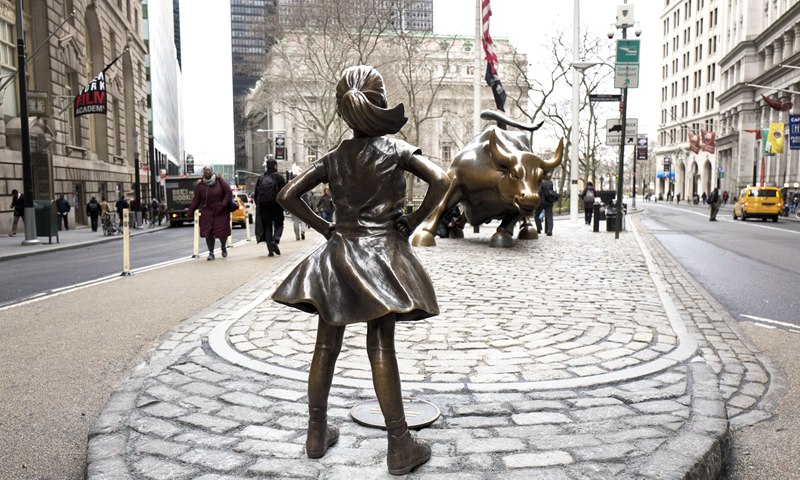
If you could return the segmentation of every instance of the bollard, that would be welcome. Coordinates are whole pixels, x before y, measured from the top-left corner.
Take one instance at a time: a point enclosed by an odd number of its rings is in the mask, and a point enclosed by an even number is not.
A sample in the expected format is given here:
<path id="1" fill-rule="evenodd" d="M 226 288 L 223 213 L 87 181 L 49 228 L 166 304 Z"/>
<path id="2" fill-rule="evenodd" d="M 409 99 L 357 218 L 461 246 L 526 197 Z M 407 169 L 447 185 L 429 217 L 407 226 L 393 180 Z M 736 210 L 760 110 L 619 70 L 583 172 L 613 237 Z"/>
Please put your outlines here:
<path id="1" fill-rule="evenodd" d="M 128 276 L 132 275 L 130 271 L 130 228 L 129 209 L 123 209 L 123 270 L 121 276 Z"/>
<path id="2" fill-rule="evenodd" d="M 229 217 L 229 222 L 231 234 L 227 237 L 226 244 L 226 248 L 232 248 L 233 244 L 232 239 L 233 233 L 232 214 L 230 214 Z"/>
<path id="3" fill-rule="evenodd" d="M 593 209 L 593 232 L 599 232 L 599 225 L 600 221 L 599 217 L 600 211 L 600 204 L 596 202 L 592 207 Z"/>
<path id="4" fill-rule="evenodd" d="M 251 241 L 250 227 L 250 223 L 249 219 L 250 215 L 246 213 L 245 216 L 245 222 L 246 240 L 247 242 Z"/>
<path id="5" fill-rule="evenodd" d="M 191 258 L 199 258 L 199 237 L 200 239 L 199 223 L 200 211 L 195 209 L 193 221 L 194 226 L 193 235 L 193 254 Z"/>

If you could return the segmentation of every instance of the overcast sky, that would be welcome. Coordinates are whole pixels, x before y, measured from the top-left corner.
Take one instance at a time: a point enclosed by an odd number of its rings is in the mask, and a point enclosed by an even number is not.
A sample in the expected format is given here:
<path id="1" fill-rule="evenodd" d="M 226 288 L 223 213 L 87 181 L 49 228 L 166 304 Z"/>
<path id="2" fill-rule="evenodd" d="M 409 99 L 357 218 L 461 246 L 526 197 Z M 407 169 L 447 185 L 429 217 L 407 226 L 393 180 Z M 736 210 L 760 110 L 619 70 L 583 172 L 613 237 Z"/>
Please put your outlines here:
<path id="1" fill-rule="evenodd" d="M 181 0 L 181 17 L 186 153 L 194 155 L 196 163 L 233 163 L 233 137 L 230 26 L 230 0 Z M 490 25 L 492 36 L 508 38 L 512 44 L 529 54 L 529 63 L 536 63 L 539 48 L 556 29 L 566 31 L 570 40 L 573 17 L 573 1 L 545 2 L 527 0 L 491 0 L 493 14 Z M 640 88 L 629 90 L 628 116 L 639 118 L 639 133 L 648 133 L 654 139 L 658 122 L 659 96 L 660 23 L 658 19 L 661 2 L 652 0 L 631 1 L 636 18 L 641 24 L 642 33 Z M 444 34 L 475 35 L 475 0 L 434 0 L 434 32 Z M 615 19 L 617 6 L 623 4 L 625 0 L 581 0 L 580 17 L 582 28 L 604 39 Z M 619 93 L 610 82 L 602 93 Z M 629 28 L 629 38 L 634 37 Z"/>

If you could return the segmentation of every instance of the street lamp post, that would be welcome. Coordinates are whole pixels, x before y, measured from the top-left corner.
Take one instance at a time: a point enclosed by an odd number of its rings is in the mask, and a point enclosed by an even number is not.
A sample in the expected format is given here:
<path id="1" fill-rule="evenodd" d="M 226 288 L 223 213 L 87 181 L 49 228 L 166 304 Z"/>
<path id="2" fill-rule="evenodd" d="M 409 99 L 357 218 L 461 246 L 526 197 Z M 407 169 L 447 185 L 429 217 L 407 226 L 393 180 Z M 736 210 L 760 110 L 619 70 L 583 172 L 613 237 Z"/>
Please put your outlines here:
<path id="1" fill-rule="evenodd" d="M 16 0 L 16 25 L 17 29 L 18 71 L 23 73 L 18 75 L 19 97 L 19 106 L 22 149 L 21 153 L 22 159 L 24 200 L 24 213 L 25 239 L 21 244 L 26 245 L 40 244 L 37 236 L 33 198 L 34 194 L 29 125 L 27 98 L 27 92 L 26 63 L 22 0 Z"/>
<path id="2" fill-rule="evenodd" d="M 619 156 L 619 160 L 617 184 L 615 239 L 618 239 L 622 223 L 622 206 L 624 167 L 624 156 L 626 140 L 627 107 L 628 91 L 628 86 L 623 86 L 622 91 L 621 120 L 622 129 Z M 630 16 L 618 16 L 614 28 L 622 30 L 622 39 L 627 39 L 627 29 L 633 26 L 632 9 Z M 637 37 L 642 33 L 638 27 L 635 32 Z M 609 34 L 609 39 L 613 38 L 615 32 L 612 30 Z M 635 171 L 635 155 L 634 157 L 634 173 Z M 625 5 L 627 5 L 627 0 L 624 1 Z"/>

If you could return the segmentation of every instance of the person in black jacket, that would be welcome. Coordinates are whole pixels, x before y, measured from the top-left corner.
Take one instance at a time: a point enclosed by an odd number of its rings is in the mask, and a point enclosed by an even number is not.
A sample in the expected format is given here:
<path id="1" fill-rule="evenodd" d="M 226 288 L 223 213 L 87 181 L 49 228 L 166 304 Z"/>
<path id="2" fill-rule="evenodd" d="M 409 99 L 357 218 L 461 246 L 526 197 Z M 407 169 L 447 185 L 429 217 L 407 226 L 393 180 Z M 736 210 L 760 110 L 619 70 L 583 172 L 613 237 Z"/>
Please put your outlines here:
<path id="1" fill-rule="evenodd" d="M 64 198 L 64 194 L 60 192 L 59 198 L 56 202 L 57 213 L 59 220 L 59 230 L 63 229 L 62 228 L 62 223 L 65 230 L 69 230 L 68 219 L 68 214 L 71 208 L 69 202 Z"/>
<path id="2" fill-rule="evenodd" d="M 277 201 L 277 195 L 287 182 L 285 178 L 277 172 L 277 160 L 267 160 L 267 171 L 257 182 L 254 194 L 254 199 L 256 204 L 258 221 L 256 225 L 256 234 L 257 242 L 266 242 L 270 257 L 281 254 L 279 245 L 284 226 L 284 209 Z"/>
<path id="3" fill-rule="evenodd" d="M 22 219 L 24 224 L 24 197 L 18 190 L 14 189 L 12 191 L 12 198 L 11 207 L 13 210 L 13 219 L 12 230 L 9 236 L 16 236 L 17 227 L 19 220 Z"/>
<path id="4" fill-rule="evenodd" d="M 542 233 L 542 222 L 540 215 L 544 212 L 545 228 L 545 234 L 552 237 L 553 227 L 553 213 L 552 211 L 554 203 L 558 200 L 558 194 L 555 192 L 551 172 L 546 172 L 539 186 L 539 205 L 536 210 L 534 217 L 538 233 Z"/>
<path id="5" fill-rule="evenodd" d="M 87 204 L 86 208 L 86 212 L 89 217 L 91 221 L 91 227 L 93 232 L 96 232 L 98 228 L 98 219 L 100 215 L 102 209 L 100 204 L 94 195 Z"/>

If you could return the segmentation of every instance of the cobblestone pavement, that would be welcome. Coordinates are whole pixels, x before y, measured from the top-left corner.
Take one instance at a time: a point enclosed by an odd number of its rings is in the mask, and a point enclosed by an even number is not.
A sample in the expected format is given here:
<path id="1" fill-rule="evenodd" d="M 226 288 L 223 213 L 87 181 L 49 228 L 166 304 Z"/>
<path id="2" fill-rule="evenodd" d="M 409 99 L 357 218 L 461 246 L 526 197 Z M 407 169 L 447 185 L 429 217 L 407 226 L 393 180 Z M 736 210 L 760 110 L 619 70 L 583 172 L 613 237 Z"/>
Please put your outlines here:
<path id="1" fill-rule="evenodd" d="M 660 247 L 631 214 L 628 231 L 619 237 L 557 222 L 555 236 L 528 242 L 517 241 L 512 249 L 488 248 L 489 228 L 464 240 L 437 239 L 438 247 L 416 249 L 436 287 L 442 315 L 420 322 L 397 325 L 396 341 L 405 395 L 434 403 L 443 416 L 418 434 L 433 444 L 433 459 L 406 477 L 417 479 L 618 479 L 715 478 L 721 468 L 730 430 L 769 418 L 785 383 L 775 368 L 740 335 L 733 320 Z M 90 433 L 88 479 L 198 479 L 271 478 L 318 479 L 387 478 L 385 432 L 357 424 L 349 417 L 351 407 L 374 398 L 365 350 L 365 327 L 356 324 L 348 328 L 330 401 L 329 417 L 342 428 L 340 440 L 321 460 L 310 460 L 303 453 L 307 415 L 305 381 L 313 349 L 317 317 L 273 303 L 268 296 L 290 269 L 315 246 L 310 246 L 277 269 L 257 278 L 223 302 L 164 335 L 163 341 L 114 393 Z"/>

